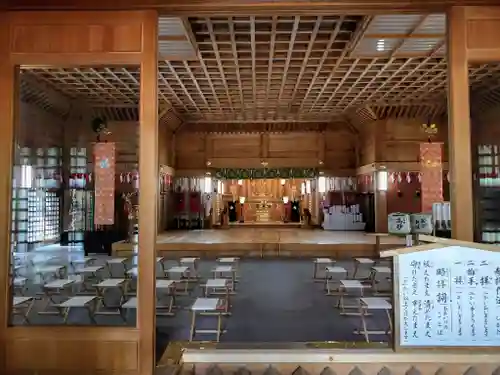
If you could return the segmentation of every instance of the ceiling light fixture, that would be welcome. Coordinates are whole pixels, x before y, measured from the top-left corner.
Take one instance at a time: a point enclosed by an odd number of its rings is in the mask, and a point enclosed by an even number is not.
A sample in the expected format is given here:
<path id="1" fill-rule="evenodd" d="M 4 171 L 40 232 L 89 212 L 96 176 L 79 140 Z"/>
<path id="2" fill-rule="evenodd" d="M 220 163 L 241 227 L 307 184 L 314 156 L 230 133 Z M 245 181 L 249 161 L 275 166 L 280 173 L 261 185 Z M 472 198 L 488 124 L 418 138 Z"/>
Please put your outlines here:
<path id="1" fill-rule="evenodd" d="M 385 40 L 383 39 L 379 39 L 377 42 L 377 51 L 384 51 L 385 47 Z"/>

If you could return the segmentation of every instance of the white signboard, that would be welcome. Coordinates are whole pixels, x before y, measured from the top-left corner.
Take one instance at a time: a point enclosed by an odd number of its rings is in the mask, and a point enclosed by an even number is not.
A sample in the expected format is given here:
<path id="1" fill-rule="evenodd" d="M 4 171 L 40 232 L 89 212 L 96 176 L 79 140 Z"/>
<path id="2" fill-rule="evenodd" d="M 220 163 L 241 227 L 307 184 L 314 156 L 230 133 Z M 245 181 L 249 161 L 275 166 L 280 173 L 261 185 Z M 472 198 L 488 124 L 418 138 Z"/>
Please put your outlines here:
<path id="1" fill-rule="evenodd" d="M 400 346 L 454 346 L 458 347 L 481 346 L 500 346 L 500 253 L 459 246 L 444 247 L 444 248 L 399 255 L 398 259 L 399 271 L 399 314 Z"/>

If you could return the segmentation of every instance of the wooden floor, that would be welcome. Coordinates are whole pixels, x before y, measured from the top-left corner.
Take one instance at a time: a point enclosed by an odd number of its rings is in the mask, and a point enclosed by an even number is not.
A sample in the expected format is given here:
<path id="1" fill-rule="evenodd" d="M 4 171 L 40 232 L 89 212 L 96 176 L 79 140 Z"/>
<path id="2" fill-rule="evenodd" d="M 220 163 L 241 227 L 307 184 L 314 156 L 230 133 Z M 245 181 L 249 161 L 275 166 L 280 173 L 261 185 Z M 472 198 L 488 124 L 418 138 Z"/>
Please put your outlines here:
<path id="1" fill-rule="evenodd" d="M 376 256 L 378 251 L 375 244 L 375 237 L 361 232 L 339 232 L 305 229 L 247 228 L 232 228 L 228 229 L 177 231 L 171 231 L 160 234 L 157 240 L 157 249 L 159 253 L 171 252 L 194 255 L 198 255 L 210 258 L 222 255 L 247 256 L 281 256 L 286 257 L 321 256 L 326 255 L 338 258 L 349 258 L 359 256 Z M 391 236 L 381 238 L 381 249 L 404 246 L 404 240 Z M 124 254 L 133 251 L 137 246 L 131 243 L 118 242 L 113 244 L 113 253 L 118 254 Z"/>

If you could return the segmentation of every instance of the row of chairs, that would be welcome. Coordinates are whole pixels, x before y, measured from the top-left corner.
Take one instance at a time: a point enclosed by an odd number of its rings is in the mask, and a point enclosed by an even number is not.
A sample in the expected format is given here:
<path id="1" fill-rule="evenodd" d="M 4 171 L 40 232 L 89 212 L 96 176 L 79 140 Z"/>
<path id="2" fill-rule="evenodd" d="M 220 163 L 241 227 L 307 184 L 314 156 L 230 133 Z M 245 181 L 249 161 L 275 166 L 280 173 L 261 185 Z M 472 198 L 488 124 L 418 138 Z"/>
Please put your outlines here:
<path id="1" fill-rule="evenodd" d="M 363 335 L 366 342 L 370 342 L 370 335 L 392 335 L 392 321 L 391 314 L 392 308 L 391 297 L 392 271 L 390 267 L 370 258 L 355 258 L 351 275 L 345 267 L 337 265 L 335 260 L 330 258 L 315 258 L 313 262 L 313 279 L 324 283 L 326 295 L 339 297 L 336 306 L 342 316 L 359 316 L 361 321 L 361 328 L 354 331 L 355 334 Z M 367 319 L 375 311 L 382 311 L 387 319 L 387 327 L 383 329 L 369 329 Z M 387 283 L 387 288 L 383 289 L 378 286 Z M 354 303 L 349 304 L 345 302 L 351 300 L 354 295 Z"/>
<path id="2" fill-rule="evenodd" d="M 64 265 L 44 265 L 35 270 L 43 284 L 41 296 L 25 296 L 25 286 L 28 279 L 20 275 L 12 279 L 16 293 L 13 302 L 14 315 L 21 315 L 23 322 L 30 324 L 29 315 L 32 310 L 36 300 L 42 300 L 39 314 L 60 315 L 66 324 L 71 309 L 82 308 L 87 310 L 91 323 L 96 323 L 95 315 L 120 315 L 125 323 L 127 319 L 127 312 L 138 307 L 135 295 L 134 281 L 137 276 L 137 268 L 129 258 L 117 258 L 107 259 L 104 265 L 93 264 L 96 259 L 90 256 L 70 262 L 69 267 L 75 274 L 68 278 L 68 267 Z M 158 315 L 172 316 L 176 307 L 176 296 L 189 293 L 189 285 L 200 280 L 198 272 L 198 258 L 182 258 L 178 265 L 166 268 L 164 258 L 158 256 L 157 261 L 162 271 L 156 282 Z M 227 315 L 229 308 L 229 295 L 235 293 L 238 258 L 220 258 L 212 271 L 212 278 L 201 284 L 203 297 L 197 298 L 190 308 L 194 315 L 210 311 L 210 305 L 206 304 L 208 299 L 217 299 L 217 312 Z M 107 302 L 106 295 L 110 289 L 118 290 L 119 304 L 112 305 Z M 117 266 L 121 267 L 123 277 L 117 274 Z M 216 339 L 220 338 L 221 331 L 219 328 Z M 191 337 L 196 333 L 193 325 Z M 61 297 L 66 300 L 60 302 L 56 301 Z M 197 320 L 193 316 L 193 323 Z"/>

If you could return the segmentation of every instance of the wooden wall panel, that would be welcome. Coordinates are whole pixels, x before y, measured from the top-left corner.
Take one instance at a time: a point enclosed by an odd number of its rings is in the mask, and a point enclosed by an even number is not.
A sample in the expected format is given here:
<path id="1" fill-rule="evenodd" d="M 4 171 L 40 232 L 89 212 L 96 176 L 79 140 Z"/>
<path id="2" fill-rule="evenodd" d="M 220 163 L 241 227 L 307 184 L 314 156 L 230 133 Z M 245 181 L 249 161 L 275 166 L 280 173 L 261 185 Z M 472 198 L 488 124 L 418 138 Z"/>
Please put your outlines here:
<path id="1" fill-rule="evenodd" d="M 419 118 L 407 119 L 401 118 L 399 119 L 387 119 L 385 126 L 386 132 L 381 145 L 381 154 L 384 156 L 382 161 L 389 162 L 418 162 L 420 154 L 420 142 L 428 142 L 428 135 L 422 129 L 422 124 L 428 121 L 427 119 L 417 119 Z M 436 123 L 438 127 L 438 134 L 431 138 L 435 142 L 440 142 L 447 143 L 447 127 L 445 121 L 441 120 Z M 446 150 L 444 147 L 443 160 L 448 161 Z"/>
<path id="2" fill-rule="evenodd" d="M 24 374 L 34 370 L 39 374 L 48 373 L 57 374 L 61 373 L 88 374 L 97 371 L 107 371 L 118 374 L 132 374 L 136 372 L 138 367 L 138 331 L 134 329 L 120 328 L 103 328 L 51 327 L 50 339 L 48 341 L 45 328 L 37 327 L 23 328 L 10 328 L 6 345 L 7 362 L 7 374 Z"/>
<path id="3" fill-rule="evenodd" d="M 359 152 L 359 163 L 358 167 L 361 166 L 370 164 L 376 162 L 376 134 L 378 122 L 374 122 L 370 123 L 364 125 L 361 130 L 359 136 L 359 141 L 360 145 Z"/>
<path id="4" fill-rule="evenodd" d="M 291 133 L 289 134 L 271 134 L 269 137 L 269 144 L 268 155 L 272 158 L 319 158 L 319 138 L 317 133 Z"/>
<path id="5" fill-rule="evenodd" d="M 205 140 L 203 134 L 193 133 L 180 133 L 175 136 L 175 152 L 176 158 L 174 168 L 177 169 L 200 169 L 206 168 L 205 151 Z"/>
<path id="6" fill-rule="evenodd" d="M 263 160 L 267 161 L 269 167 L 321 167 L 325 169 L 350 174 L 355 167 L 355 161 L 354 146 L 355 138 L 352 134 L 345 132 L 337 132 L 315 133 L 310 132 L 298 133 L 248 134 L 221 134 L 181 133 L 175 137 L 175 148 L 176 158 L 175 169 L 181 174 L 191 174 L 190 171 L 197 170 L 201 171 L 207 168 L 207 162 L 210 162 L 212 168 L 261 168 Z"/>
<path id="7" fill-rule="evenodd" d="M 494 107 L 476 117 L 472 119 L 472 126 L 474 137 L 474 144 L 500 144 L 500 105 L 495 107 Z"/>
<path id="8" fill-rule="evenodd" d="M 119 61 L 138 61 L 141 52 L 143 12 L 114 12 L 112 16 L 106 12 L 47 12 L 42 15 L 36 12 L 11 13 L 11 54 L 13 61 L 17 62 L 38 64 L 42 63 L 42 59 L 47 62 L 72 64 L 77 63 L 74 55 L 72 59 L 67 57 L 76 54 L 82 63 L 94 62 L 103 63 L 102 54 L 108 54 L 107 58 L 108 62 Z"/>
<path id="9" fill-rule="evenodd" d="M 347 132 L 325 132 L 327 133 L 318 135 L 319 137 L 324 138 L 324 164 L 326 169 L 345 169 L 352 170 L 356 168 L 356 136 Z M 321 146 L 321 139 L 319 139 L 319 143 Z"/>
<path id="10" fill-rule="evenodd" d="M 240 158 L 244 157 L 253 158 L 258 158 L 260 155 L 260 134 L 250 134 L 234 135 L 228 134 L 230 135 L 214 135 L 210 137 L 211 149 L 207 148 L 205 151 L 211 150 L 213 155 L 207 155 L 207 158 Z"/>

